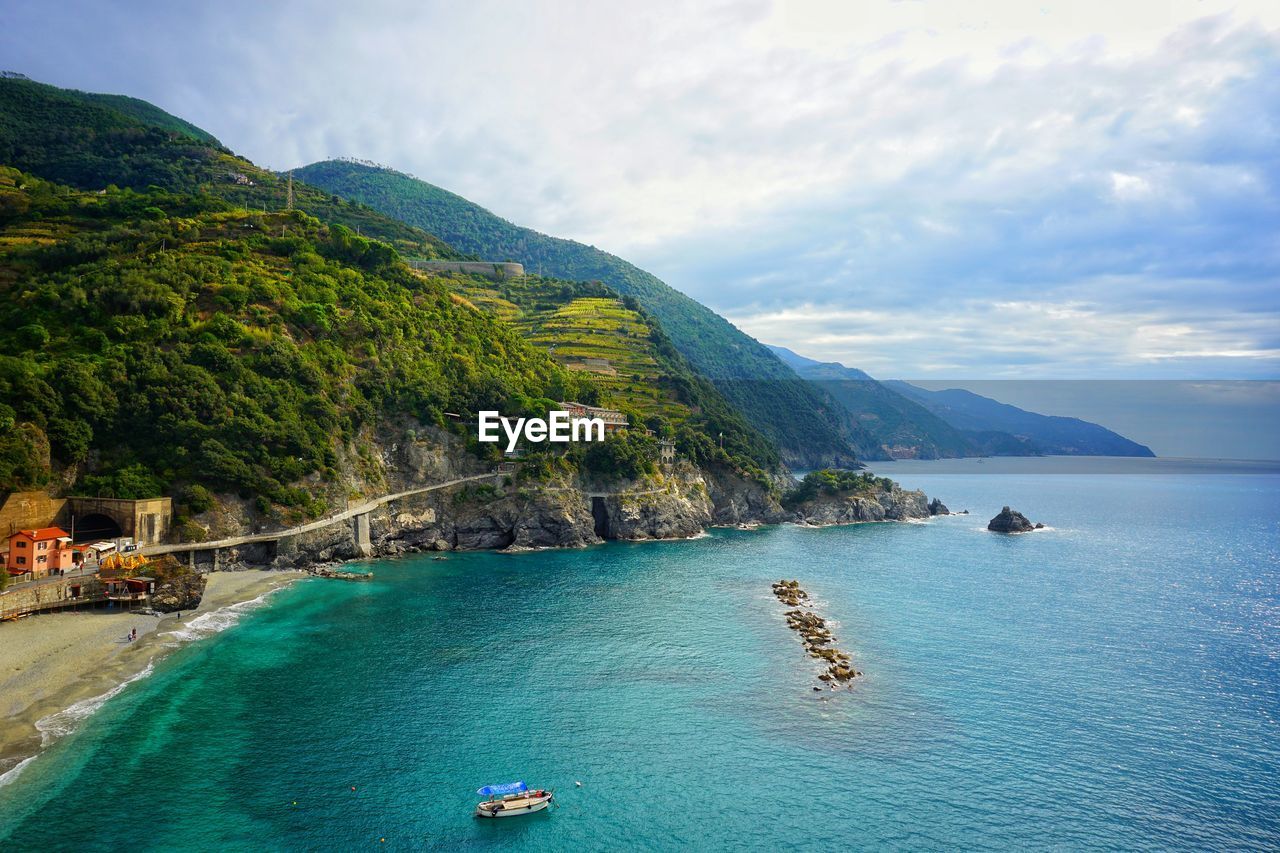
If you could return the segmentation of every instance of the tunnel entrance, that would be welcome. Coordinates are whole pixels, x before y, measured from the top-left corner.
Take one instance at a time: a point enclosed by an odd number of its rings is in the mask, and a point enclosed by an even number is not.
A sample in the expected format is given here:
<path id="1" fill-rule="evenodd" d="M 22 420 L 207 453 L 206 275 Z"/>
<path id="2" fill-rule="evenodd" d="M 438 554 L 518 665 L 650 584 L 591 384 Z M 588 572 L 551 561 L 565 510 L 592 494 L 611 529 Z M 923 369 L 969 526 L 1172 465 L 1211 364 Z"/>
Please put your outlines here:
<path id="1" fill-rule="evenodd" d="M 73 541 L 77 543 L 107 540 L 113 540 L 123 535 L 120 525 L 113 518 L 101 513 L 90 513 L 74 519 Z"/>
<path id="2" fill-rule="evenodd" d="M 594 531 L 596 535 L 602 539 L 609 539 L 609 521 L 607 508 L 603 497 L 592 497 L 592 512 L 594 523 Z"/>

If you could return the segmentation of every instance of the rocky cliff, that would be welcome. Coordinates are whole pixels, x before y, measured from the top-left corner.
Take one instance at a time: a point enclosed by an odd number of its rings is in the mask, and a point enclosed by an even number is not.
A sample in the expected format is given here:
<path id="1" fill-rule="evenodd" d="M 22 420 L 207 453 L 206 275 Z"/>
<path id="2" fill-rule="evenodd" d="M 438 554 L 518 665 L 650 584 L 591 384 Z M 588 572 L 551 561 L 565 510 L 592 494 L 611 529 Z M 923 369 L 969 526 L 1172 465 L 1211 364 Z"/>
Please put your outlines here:
<path id="1" fill-rule="evenodd" d="M 369 552 L 357 547 L 350 523 L 344 522 L 279 541 L 278 545 L 254 544 L 232 549 L 226 556 L 228 564 L 300 567 L 367 556 L 385 556 L 421 551 L 479 550 L 483 549 L 515 551 L 557 547 L 580 547 L 609 540 L 653 540 L 691 537 L 721 519 L 782 521 L 785 514 L 764 487 L 726 470 L 709 479 L 692 464 L 680 463 L 673 468 L 637 481 L 608 484 L 584 482 L 568 477 L 537 483 L 520 483 L 504 476 L 403 498 L 369 513 Z"/>
<path id="2" fill-rule="evenodd" d="M 223 565 L 266 565 L 300 567 L 349 559 L 424 551 L 479 550 L 519 550 L 586 546 L 608 540 L 654 540 L 692 537 L 709 526 L 793 521 L 817 525 L 926 519 L 931 515 L 926 495 L 880 480 L 880 488 L 849 493 L 822 494 L 787 511 L 778 502 L 779 487 L 744 477 L 726 466 L 697 467 L 685 461 L 635 481 L 602 483 L 565 475 L 550 480 L 528 481 L 506 473 L 431 492 L 407 496 L 368 512 L 368 544 L 358 545 L 349 520 L 271 543 L 258 543 L 226 550 Z M 340 469 L 345 500 L 353 506 L 373 495 L 405 491 L 428 484 L 484 473 L 485 465 L 467 453 L 460 438 L 446 431 L 403 427 L 373 436 L 377 454 L 352 452 Z M 234 501 L 228 501 L 208 529 L 224 536 Z"/>
<path id="3" fill-rule="evenodd" d="M 928 519 L 930 515 L 928 500 L 924 493 L 918 490 L 903 490 L 895 484 L 892 488 L 866 493 L 829 495 L 823 494 L 795 507 L 795 521 L 820 526 L 871 522 Z"/>

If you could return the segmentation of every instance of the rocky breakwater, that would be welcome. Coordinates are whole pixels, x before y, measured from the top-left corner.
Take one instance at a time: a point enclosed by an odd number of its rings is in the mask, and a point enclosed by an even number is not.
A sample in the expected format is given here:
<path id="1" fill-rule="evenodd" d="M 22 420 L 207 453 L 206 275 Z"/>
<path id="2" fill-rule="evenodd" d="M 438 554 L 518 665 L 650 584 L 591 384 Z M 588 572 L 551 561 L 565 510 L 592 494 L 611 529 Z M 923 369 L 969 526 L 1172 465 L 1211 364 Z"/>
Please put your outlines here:
<path id="1" fill-rule="evenodd" d="M 828 627 L 825 619 L 811 610 L 812 604 L 807 592 L 801 588 L 797 580 L 781 580 L 771 585 L 775 596 L 785 605 L 792 608 L 785 613 L 788 626 L 800 635 L 806 652 L 812 657 L 825 662 L 826 668 L 817 678 L 833 688 L 846 684 L 862 674 L 853 667 L 851 656 L 834 645 L 836 639 Z"/>
<path id="2" fill-rule="evenodd" d="M 1008 506 L 1004 506 L 999 514 L 990 520 L 987 528 L 989 531 L 1008 534 L 1014 534 L 1030 532 L 1044 527 L 1043 523 L 1033 523 L 1021 513 L 1013 510 Z"/>

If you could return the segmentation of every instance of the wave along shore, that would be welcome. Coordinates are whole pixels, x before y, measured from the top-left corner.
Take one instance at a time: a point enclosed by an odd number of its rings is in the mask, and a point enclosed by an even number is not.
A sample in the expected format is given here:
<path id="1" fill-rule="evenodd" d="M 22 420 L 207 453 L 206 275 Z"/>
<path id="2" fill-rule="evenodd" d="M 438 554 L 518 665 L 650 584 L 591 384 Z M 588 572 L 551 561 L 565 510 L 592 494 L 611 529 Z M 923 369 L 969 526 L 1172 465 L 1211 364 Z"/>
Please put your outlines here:
<path id="1" fill-rule="evenodd" d="M 0 786 L 12 782 L 41 749 L 69 733 L 132 682 L 148 676 L 159 659 L 188 642 L 216 634 L 237 622 L 245 613 L 261 605 L 272 592 L 306 575 L 291 571 L 249 570 L 211 573 L 199 606 L 181 616 L 95 610 L 37 615 L 0 626 Z M 130 643 L 126 635 L 136 627 L 139 640 Z"/>

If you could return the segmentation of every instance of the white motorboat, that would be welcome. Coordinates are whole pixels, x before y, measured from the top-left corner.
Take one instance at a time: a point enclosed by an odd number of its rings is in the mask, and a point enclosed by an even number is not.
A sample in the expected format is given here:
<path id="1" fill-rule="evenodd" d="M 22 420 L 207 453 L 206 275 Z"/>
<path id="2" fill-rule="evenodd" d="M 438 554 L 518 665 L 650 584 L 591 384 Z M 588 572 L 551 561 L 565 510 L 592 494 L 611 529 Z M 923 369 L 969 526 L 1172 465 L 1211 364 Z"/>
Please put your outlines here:
<path id="1" fill-rule="evenodd" d="M 541 789 L 530 790 L 523 781 L 498 785 L 485 786 L 477 790 L 478 794 L 490 798 L 478 804 L 475 811 L 476 817 L 499 818 L 526 815 L 546 809 L 552 801 L 553 791 Z"/>

